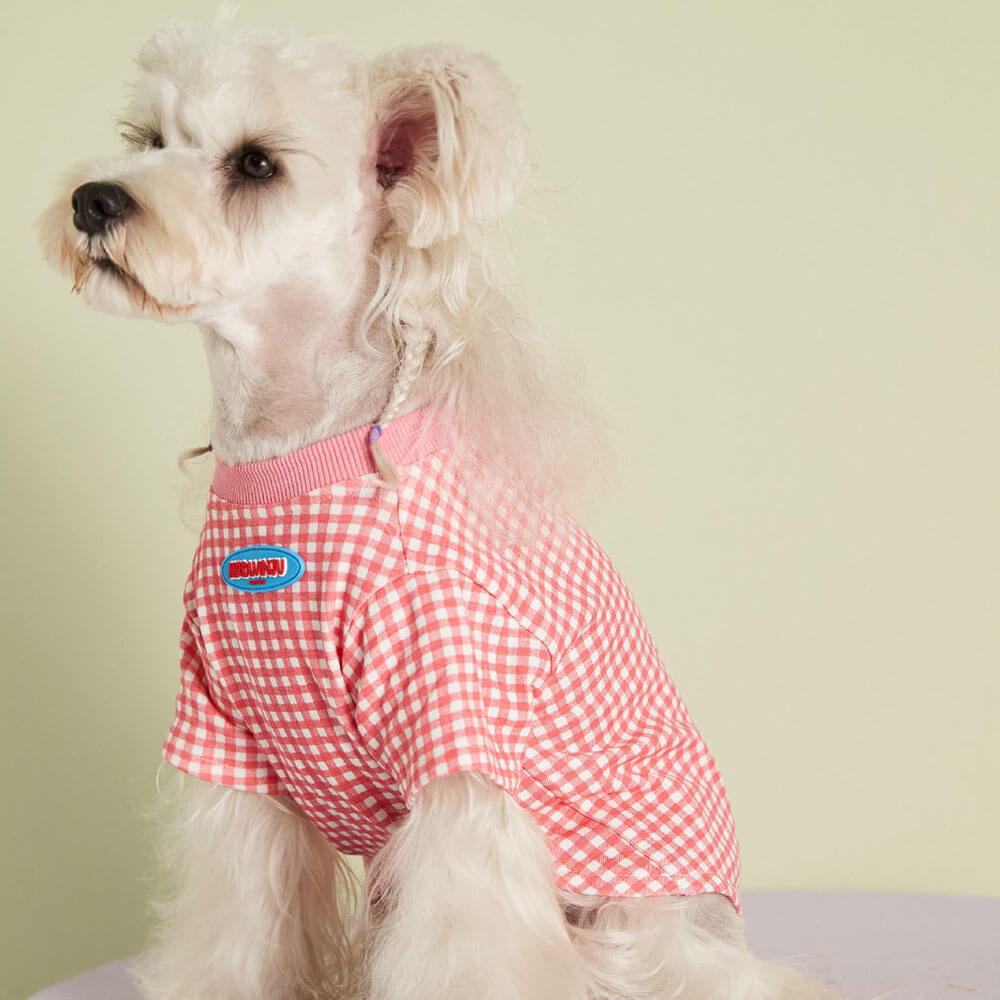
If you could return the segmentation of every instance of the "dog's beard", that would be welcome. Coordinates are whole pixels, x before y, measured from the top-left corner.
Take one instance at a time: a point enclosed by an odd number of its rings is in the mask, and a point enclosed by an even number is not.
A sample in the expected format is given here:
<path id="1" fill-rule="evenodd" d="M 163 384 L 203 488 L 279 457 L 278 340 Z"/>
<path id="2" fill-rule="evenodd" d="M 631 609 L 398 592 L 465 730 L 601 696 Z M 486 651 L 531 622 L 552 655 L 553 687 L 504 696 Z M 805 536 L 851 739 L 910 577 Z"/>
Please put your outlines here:
<path id="1" fill-rule="evenodd" d="M 61 265 L 73 278 L 72 292 L 82 295 L 87 303 L 100 310 L 123 315 L 154 315 L 160 318 L 181 318 L 189 315 L 195 306 L 174 306 L 160 301 L 150 294 L 128 259 L 123 232 L 119 230 L 99 239 L 80 237 L 75 240 L 68 236 L 63 239 L 60 251 Z"/>
<path id="2" fill-rule="evenodd" d="M 100 253 L 96 256 L 84 255 L 75 255 L 71 258 L 74 283 L 72 291 L 79 294 L 90 280 L 95 271 L 102 271 L 120 280 L 141 308 L 149 298 L 142 283 L 127 267 L 124 263 L 120 263 L 107 253 Z"/>

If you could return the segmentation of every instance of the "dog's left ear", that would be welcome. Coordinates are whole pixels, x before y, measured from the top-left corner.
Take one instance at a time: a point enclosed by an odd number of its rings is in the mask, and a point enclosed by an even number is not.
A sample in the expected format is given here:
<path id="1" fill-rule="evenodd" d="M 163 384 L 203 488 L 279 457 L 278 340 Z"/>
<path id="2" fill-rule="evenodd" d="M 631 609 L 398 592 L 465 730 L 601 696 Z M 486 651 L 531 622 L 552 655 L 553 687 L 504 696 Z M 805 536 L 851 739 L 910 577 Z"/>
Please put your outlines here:
<path id="1" fill-rule="evenodd" d="M 394 50 L 372 61 L 369 77 L 377 137 L 375 169 L 392 219 L 410 246 L 425 247 L 459 232 L 464 225 L 485 222 L 498 216 L 513 203 L 528 174 L 525 130 L 509 83 L 490 58 L 447 45 Z"/>

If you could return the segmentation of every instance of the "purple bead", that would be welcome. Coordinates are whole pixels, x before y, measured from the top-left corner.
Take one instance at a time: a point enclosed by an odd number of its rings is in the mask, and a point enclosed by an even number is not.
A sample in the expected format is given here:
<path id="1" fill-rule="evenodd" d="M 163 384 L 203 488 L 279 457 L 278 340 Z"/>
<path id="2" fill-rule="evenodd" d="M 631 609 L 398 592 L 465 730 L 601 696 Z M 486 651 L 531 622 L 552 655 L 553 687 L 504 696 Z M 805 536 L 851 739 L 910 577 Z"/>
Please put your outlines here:
<path id="1" fill-rule="evenodd" d="M 370 430 L 368 438 L 369 444 L 375 444 L 381 436 L 383 432 L 381 425 L 375 424 Z"/>

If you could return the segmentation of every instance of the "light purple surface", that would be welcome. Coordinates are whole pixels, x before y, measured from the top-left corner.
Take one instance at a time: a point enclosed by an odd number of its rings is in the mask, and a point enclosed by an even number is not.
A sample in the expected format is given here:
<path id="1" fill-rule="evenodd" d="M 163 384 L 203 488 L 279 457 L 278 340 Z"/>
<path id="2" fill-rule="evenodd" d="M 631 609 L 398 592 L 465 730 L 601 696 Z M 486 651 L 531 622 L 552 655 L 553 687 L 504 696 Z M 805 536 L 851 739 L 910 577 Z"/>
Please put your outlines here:
<path id="1" fill-rule="evenodd" d="M 898 894 L 748 892 L 744 898 L 747 938 L 757 956 L 785 960 L 838 987 L 851 1000 L 1000 1000 L 1000 899 Z M 142 1000 L 128 973 L 130 959 L 100 967 L 41 990 L 31 1000 Z"/>
<path id="2" fill-rule="evenodd" d="M 132 959 L 124 959 L 103 965 L 66 980 L 50 985 L 34 995 L 30 1000 L 141 1000 L 141 993 L 129 974 Z"/>
<path id="3" fill-rule="evenodd" d="M 758 956 L 786 960 L 836 986 L 851 1000 L 1000 1000 L 1000 899 L 990 898 L 900 894 L 763 892 L 745 894 L 744 911 L 748 943 Z"/>

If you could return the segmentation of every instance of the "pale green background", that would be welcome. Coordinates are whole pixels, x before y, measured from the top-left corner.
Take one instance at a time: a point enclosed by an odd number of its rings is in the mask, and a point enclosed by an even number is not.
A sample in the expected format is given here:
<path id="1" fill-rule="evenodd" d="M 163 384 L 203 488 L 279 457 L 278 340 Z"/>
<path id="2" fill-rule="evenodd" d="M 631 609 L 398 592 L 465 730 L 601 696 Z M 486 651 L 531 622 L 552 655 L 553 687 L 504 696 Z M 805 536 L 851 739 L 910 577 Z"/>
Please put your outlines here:
<path id="1" fill-rule="evenodd" d="M 1000 637 L 998 414 L 998 5 L 994 2 L 464 2 L 245 3 L 243 21 L 342 34 L 371 53 L 401 42 L 451 41 L 490 51 L 516 81 L 539 164 L 545 216 L 519 211 L 510 224 L 528 298 L 540 319 L 578 347 L 617 434 L 622 474 L 590 526 L 629 581 L 669 667 L 717 759 L 730 791 L 743 849 L 746 887 L 1000 894 L 997 738 Z M 150 851 L 141 820 L 174 698 L 181 590 L 195 543 L 201 495 L 173 466 L 176 453 L 206 439 L 207 385 L 196 331 L 91 313 L 41 264 L 31 228 L 67 162 L 120 150 L 113 129 L 136 48 L 165 18 L 199 11 L 195 2 L 59 3 L 8 7 L 5 23 L 3 314 L 3 857 L 0 998 L 18 1000 L 44 983 L 140 949 Z"/>

